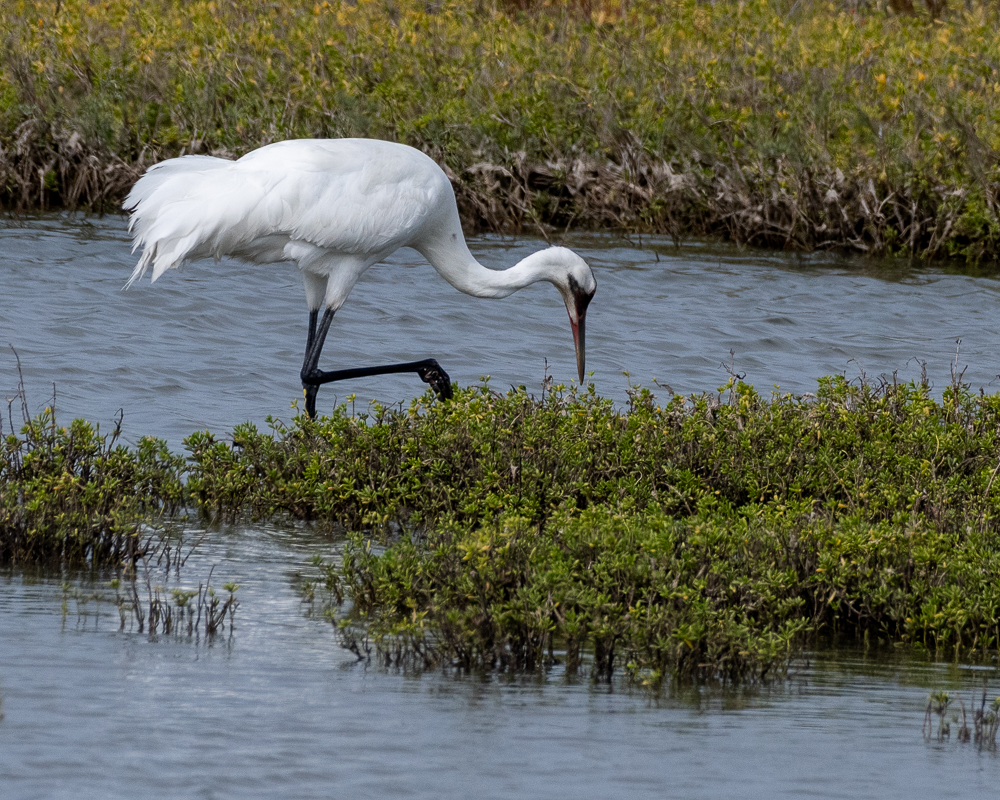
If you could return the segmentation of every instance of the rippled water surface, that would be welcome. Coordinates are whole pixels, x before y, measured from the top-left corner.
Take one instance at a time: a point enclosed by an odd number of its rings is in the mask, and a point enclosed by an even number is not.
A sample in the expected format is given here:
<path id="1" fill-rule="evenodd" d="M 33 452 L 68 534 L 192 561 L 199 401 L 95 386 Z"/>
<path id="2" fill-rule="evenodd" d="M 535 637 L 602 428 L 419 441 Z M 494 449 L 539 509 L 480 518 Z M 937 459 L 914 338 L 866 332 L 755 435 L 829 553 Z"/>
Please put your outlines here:
<path id="1" fill-rule="evenodd" d="M 0 574 L 0 798 L 231 797 L 603 798 L 608 797 L 974 797 L 995 791 L 1000 772 L 997 755 L 951 741 L 924 740 L 919 730 L 928 691 L 998 684 L 995 672 L 846 652 L 814 658 L 782 686 L 747 694 L 677 694 L 654 701 L 640 692 L 567 681 L 558 669 L 544 678 L 516 680 L 404 675 L 360 664 L 337 644 L 328 624 L 306 616 L 292 584 L 315 553 L 329 554 L 337 542 L 304 527 L 257 526 L 213 531 L 185 572 L 195 584 L 215 564 L 216 580 L 241 583 L 236 631 L 212 642 L 120 632 L 117 612 L 110 604 L 62 607 L 64 579 L 75 592 L 89 589 L 73 576 Z M 759 388 L 806 393 L 824 373 L 919 376 L 922 361 L 938 390 L 947 384 L 957 339 L 962 339 L 959 363 L 972 386 L 997 390 L 1000 284 L 991 276 L 694 246 L 677 251 L 658 240 L 639 248 L 597 236 L 568 241 L 595 266 L 599 288 L 588 319 L 588 362 L 599 392 L 624 400 L 626 369 L 637 383 L 658 380 L 683 393 L 713 389 L 726 381 L 725 360 Z M 292 267 L 248 268 L 231 262 L 196 264 L 121 292 L 134 261 L 122 221 L 51 218 L 0 229 L 0 344 L 12 343 L 20 355 L 32 411 L 49 404 L 55 383 L 57 413 L 107 422 L 122 409 L 127 439 L 154 433 L 179 448 L 182 437 L 200 427 L 223 433 L 241 421 L 288 414 L 297 385 L 307 321 L 300 282 Z M 546 358 L 555 379 L 568 382 L 575 373 L 570 329 L 556 291 L 543 284 L 499 302 L 466 298 L 447 285 L 414 253 L 405 251 L 368 274 L 335 321 L 322 365 L 329 368 L 435 356 L 462 385 L 489 373 L 495 386 L 540 383 Z M 347 395 L 404 403 L 424 388 L 413 376 L 388 376 L 320 389 L 320 409 Z M 478 239 L 472 249 L 489 266 L 504 267 L 541 245 L 533 240 Z M 0 354 L 0 389 L 10 394 L 17 382 L 10 351 Z"/>
<path id="2" fill-rule="evenodd" d="M 435 673 L 414 677 L 365 665 L 337 645 L 328 623 L 307 617 L 293 586 L 297 572 L 308 570 L 312 553 L 331 551 L 335 544 L 303 528 L 259 527 L 217 530 L 181 574 L 194 584 L 215 564 L 215 579 L 240 582 L 236 630 L 208 644 L 189 638 L 120 632 L 117 612 L 110 603 L 78 605 L 70 598 L 63 618 L 61 579 L 0 575 L 0 785 L 3 798 L 187 797 L 638 798 L 852 798 L 979 797 L 995 791 L 1000 765 L 996 753 L 921 735 L 922 714 L 929 690 L 961 688 L 967 703 L 985 676 L 996 689 L 996 672 L 843 653 L 800 666 L 785 685 L 741 695 L 683 693 L 654 701 L 639 691 L 567 681 L 558 669 L 542 679 L 463 678 Z"/>
<path id="3" fill-rule="evenodd" d="M 581 237 L 567 241 L 594 265 L 599 290 L 588 314 L 588 365 L 599 393 L 625 400 L 626 369 L 634 382 L 650 385 L 654 378 L 683 393 L 713 390 L 726 381 L 725 360 L 762 391 L 811 392 L 818 376 L 836 373 L 919 377 L 921 360 L 938 388 L 946 386 L 958 339 L 962 339 L 960 362 L 973 386 L 996 390 L 1000 363 L 1000 280 L 926 269 L 860 264 L 825 256 L 809 258 L 714 247 L 674 248 L 656 239 L 640 249 L 603 237 Z M 197 428 L 225 431 L 247 418 L 261 423 L 268 414 L 288 414 L 290 400 L 302 397 L 298 376 L 304 349 L 307 316 L 300 276 L 292 266 L 250 267 L 234 262 L 200 262 L 120 291 L 135 262 L 122 219 L 97 220 L 49 218 L 0 229 L 0 345 L 12 344 L 20 353 L 33 410 L 47 405 L 55 384 L 59 413 L 107 422 L 122 408 L 127 435 L 160 435 L 179 448 L 181 438 Z M 545 359 L 555 380 L 569 382 L 576 374 L 571 333 L 562 302 L 552 286 L 539 283 L 501 301 L 470 298 L 449 287 L 414 251 L 405 250 L 367 273 L 333 323 L 321 364 L 325 369 L 434 357 L 464 386 L 488 374 L 498 389 L 520 384 L 537 387 L 544 377 Z M 407 402 L 426 387 L 412 374 L 361 379 L 320 388 L 319 410 L 350 394 L 387 403 Z M 544 244 L 536 240 L 478 239 L 471 248 L 488 267 L 506 267 Z M 10 352 L 0 354 L 0 390 L 15 386 Z"/>

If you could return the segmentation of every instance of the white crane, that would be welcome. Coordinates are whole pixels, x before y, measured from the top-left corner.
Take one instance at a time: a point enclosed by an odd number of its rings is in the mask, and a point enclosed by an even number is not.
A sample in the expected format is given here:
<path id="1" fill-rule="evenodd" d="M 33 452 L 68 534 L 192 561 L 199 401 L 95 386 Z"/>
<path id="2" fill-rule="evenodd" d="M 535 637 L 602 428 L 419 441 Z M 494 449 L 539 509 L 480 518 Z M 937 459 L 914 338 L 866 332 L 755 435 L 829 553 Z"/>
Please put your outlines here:
<path id="1" fill-rule="evenodd" d="M 142 254 L 125 288 L 152 268 L 152 281 L 186 261 L 227 256 L 258 264 L 293 261 L 302 272 L 309 312 L 308 336 L 301 374 L 308 416 L 314 417 L 317 390 L 322 384 L 354 377 L 414 371 L 444 399 L 451 396 L 450 378 L 434 359 L 383 366 L 321 371 L 317 365 L 332 320 L 365 270 L 404 246 L 419 251 L 445 280 L 462 292 L 476 297 L 501 298 L 538 281 L 554 283 L 565 301 L 573 331 L 580 381 L 584 380 L 586 311 L 597 287 L 590 265 L 568 248 L 552 247 L 533 253 L 509 269 L 496 272 L 477 263 L 466 245 L 450 180 L 432 159 L 412 147 L 378 140 L 338 139 L 332 140 L 291 140 L 264 146 L 235 161 L 207 156 L 186 156 L 167 160 L 151 167 L 132 188 L 123 206 L 131 215 L 129 227 Z"/>

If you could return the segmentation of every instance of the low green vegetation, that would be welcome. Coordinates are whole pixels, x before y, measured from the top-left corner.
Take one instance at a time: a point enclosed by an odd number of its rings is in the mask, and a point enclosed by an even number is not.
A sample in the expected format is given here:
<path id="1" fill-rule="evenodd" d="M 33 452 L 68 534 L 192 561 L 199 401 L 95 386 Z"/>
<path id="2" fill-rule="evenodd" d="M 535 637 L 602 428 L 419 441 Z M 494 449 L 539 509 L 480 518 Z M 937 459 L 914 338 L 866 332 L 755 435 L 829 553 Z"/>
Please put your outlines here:
<path id="1" fill-rule="evenodd" d="M 737 513 L 704 512 L 677 519 L 656 508 L 633 516 L 598 506 L 578 514 L 558 513 L 542 528 L 523 518 L 505 516 L 477 530 L 451 525 L 419 538 L 407 537 L 383 551 L 373 550 L 363 536 L 354 535 L 341 572 L 345 590 L 355 604 L 346 626 L 363 626 L 390 658 L 408 658 L 422 667 L 442 662 L 468 669 L 529 670 L 552 662 L 556 649 L 572 673 L 576 672 L 584 649 L 592 655 L 591 675 L 607 678 L 620 665 L 642 681 L 658 682 L 666 676 L 735 679 L 760 677 L 783 665 L 801 644 L 822 642 L 828 634 L 886 642 L 907 641 L 951 654 L 951 646 L 993 654 L 998 640 L 1000 558 L 996 554 L 996 537 L 973 531 L 964 536 L 946 534 L 921 521 L 867 524 L 850 517 L 790 515 L 785 508 L 745 509 Z"/>
<path id="2" fill-rule="evenodd" d="M 75 420 L 67 427 L 59 426 L 49 408 L 41 416 L 25 421 L 20 431 L 5 433 L 1 419 L 0 423 L 0 564 L 99 565 L 132 564 L 149 550 L 151 539 L 143 533 L 142 522 L 179 509 L 183 496 L 182 474 L 185 459 L 169 453 L 163 441 L 146 437 L 133 449 L 118 443 L 119 429 L 106 436 L 84 420 Z"/>
<path id="3" fill-rule="evenodd" d="M 815 397 L 761 397 L 749 386 L 734 381 L 719 394 L 658 402 L 651 392 L 636 388 L 624 411 L 592 393 L 547 392 L 537 399 L 520 390 L 500 395 L 485 387 L 462 390 L 447 404 L 418 399 L 410 409 L 373 408 L 357 416 L 343 406 L 319 422 L 301 418 L 266 433 L 243 425 L 228 444 L 203 433 L 190 437 L 190 496 L 212 514 L 283 514 L 338 523 L 353 531 L 342 566 L 327 565 L 327 585 L 354 607 L 341 621 L 354 648 L 360 635 L 371 634 L 386 658 L 478 668 L 531 669 L 552 661 L 558 651 L 574 669 L 585 651 L 597 676 L 623 665 L 639 679 L 657 682 L 666 674 L 744 679 L 781 666 L 800 644 L 831 635 L 887 642 L 904 641 L 939 652 L 995 653 L 1000 643 L 1000 461 L 1000 396 L 973 396 L 957 383 L 937 402 L 923 385 L 854 385 L 839 377 L 822 380 Z"/>
<path id="4" fill-rule="evenodd" d="M 834 377 L 821 380 L 815 396 L 761 395 L 735 378 L 717 394 L 659 399 L 636 386 L 623 410 L 593 393 L 546 387 L 538 397 L 519 389 L 499 394 L 484 386 L 456 390 L 455 399 L 440 404 L 429 393 L 407 408 L 372 405 L 362 414 L 344 404 L 316 421 L 300 416 L 262 431 L 246 423 L 224 441 L 202 431 L 187 438 L 187 462 L 150 439 L 129 450 L 99 436 L 82 421 L 61 429 L 45 414 L 6 438 L 0 481 L 0 553 L 5 561 L 129 560 L 141 517 L 187 504 L 212 518 L 293 516 L 348 530 L 343 561 L 320 563 L 340 633 L 358 654 L 372 642 L 388 662 L 513 671 L 539 669 L 556 661 L 603 679 L 622 668 L 637 681 L 656 684 L 668 676 L 741 681 L 780 671 L 799 648 L 831 639 L 908 644 L 941 654 L 995 658 L 1000 643 L 1000 395 L 973 395 L 957 381 L 937 400 L 923 384 L 865 383 Z"/>
<path id="5" fill-rule="evenodd" d="M 722 236 L 741 242 L 792 249 L 837 248 L 870 253 L 994 260 L 1000 251 L 997 197 L 1000 180 L 1000 20 L 995 3 L 931 1 L 916 14 L 896 14 L 878 2 L 827 3 L 816 0 L 619 0 L 473 3 L 462 0 L 290 0 L 267 4 L 244 0 L 11 0 L 0 5 L 0 200 L 6 207 L 114 206 L 145 167 L 162 158 L 194 152 L 236 156 L 269 142 L 292 137 L 372 136 L 406 142 L 427 151 L 449 169 L 466 222 L 478 228 L 558 232 L 572 227 Z M 894 0 L 896 11 L 912 10 L 910 0 Z"/>

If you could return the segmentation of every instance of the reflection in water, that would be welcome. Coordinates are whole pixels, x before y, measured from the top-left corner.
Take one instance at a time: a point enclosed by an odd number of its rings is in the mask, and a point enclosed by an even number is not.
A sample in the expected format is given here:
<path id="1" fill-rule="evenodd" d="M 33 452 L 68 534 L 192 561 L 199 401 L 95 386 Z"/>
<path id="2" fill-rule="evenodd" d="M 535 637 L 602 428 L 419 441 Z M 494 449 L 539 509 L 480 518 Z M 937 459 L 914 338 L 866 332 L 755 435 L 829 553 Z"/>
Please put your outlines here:
<path id="1" fill-rule="evenodd" d="M 566 241 L 594 266 L 600 288 L 588 314 L 588 364 L 599 392 L 625 402 L 626 377 L 648 386 L 654 378 L 681 393 L 713 390 L 728 379 L 722 362 L 729 362 L 761 391 L 812 392 L 817 377 L 834 373 L 875 376 L 897 370 L 901 379 L 918 379 L 922 361 L 938 391 L 947 385 L 958 338 L 962 340 L 960 364 L 974 388 L 997 389 L 1000 283 L 991 276 L 881 263 L 872 265 L 825 256 L 806 257 L 694 245 L 677 250 L 662 241 L 645 239 L 641 250 L 603 236 L 578 236 Z M 55 393 L 62 417 L 83 416 L 108 424 L 119 408 L 124 410 L 126 436 L 159 435 L 178 448 L 181 438 L 195 429 L 228 430 L 248 418 L 262 425 L 267 415 L 289 416 L 289 401 L 302 398 L 298 377 L 307 316 L 300 278 L 292 266 L 250 267 L 234 262 L 200 262 L 166 274 L 156 285 L 145 283 L 120 291 L 134 264 L 123 219 L 86 220 L 51 217 L 0 230 L 0 342 L 14 344 L 23 360 L 30 401 L 40 410 Z M 333 325 L 322 365 L 325 369 L 436 356 L 455 381 L 467 386 L 488 374 L 498 390 L 513 385 L 540 386 L 547 362 L 554 379 L 570 383 L 575 373 L 572 338 L 561 300 L 549 284 L 535 285 L 501 301 L 470 298 L 449 287 L 414 251 L 403 250 L 387 265 L 370 269 Z M 407 402 L 426 387 L 410 374 L 362 379 L 321 389 L 320 410 L 355 392 L 360 401 Z M 506 267 L 544 244 L 538 241 L 485 238 L 471 242 L 476 255 L 490 267 Z M 0 354 L 0 388 L 14 387 L 13 356 Z"/>
<path id="2" fill-rule="evenodd" d="M 919 734 L 928 692 L 942 687 L 968 695 L 1000 680 L 994 670 L 844 650 L 813 657 L 784 686 L 726 694 L 691 688 L 655 701 L 641 693 L 566 681 L 560 673 L 516 679 L 430 674 L 417 678 L 367 667 L 338 646 L 327 622 L 306 618 L 292 584 L 317 551 L 328 556 L 337 542 L 302 525 L 215 530 L 189 567 L 198 578 L 216 563 L 218 577 L 241 584 L 235 632 L 221 639 L 120 633 L 117 609 L 99 605 L 61 617 L 64 579 L 88 592 L 83 578 L 9 572 L 0 576 L 0 796 L 49 798 L 154 795 L 173 797 L 285 796 L 493 797 L 968 797 L 994 790 L 1000 766 L 994 754 Z M 919 376 L 921 359 L 938 388 L 945 386 L 958 337 L 967 381 L 992 391 L 996 372 L 998 284 L 994 276 L 692 246 L 677 251 L 657 240 L 640 249 L 590 235 L 567 241 L 596 268 L 600 290 L 589 312 L 588 361 L 599 391 L 623 401 L 627 380 L 668 383 L 681 393 L 713 389 L 726 381 L 725 360 L 762 390 L 811 391 L 816 377 L 835 372 Z M 0 342 L 13 344 L 21 355 L 30 399 L 38 410 L 54 392 L 62 418 L 81 415 L 107 424 L 122 407 L 127 437 L 156 434 L 178 447 L 183 436 L 200 427 L 224 432 L 241 421 L 289 414 L 288 401 L 301 396 L 297 378 L 307 315 L 298 278 L 289 266 L 250 269 L 234 263 L 201 263 L 121 293 L 133 263 L 123 221 L 48 218 L 0 231 Z M 549 286 L 535 286 L 499 303 L 460 296 L 409 250 L 367 275 L 331 331 L 324 368 L 435 356 L 462 385 L 489 373 L 495 386 L 541 383 L 546 358 L 557 381 L 574 375 L 572 340 L 560 299 Z M 328 408 L 338 391 L 403 403 L 424 388 L 410 376 L 388 376 L 320 392 Z M 540 242 L 479 239 L 472 248 L 491 267 L 512 264 Z M 0 388 L 14 386 L 13 357 L 0 355 Z"/>

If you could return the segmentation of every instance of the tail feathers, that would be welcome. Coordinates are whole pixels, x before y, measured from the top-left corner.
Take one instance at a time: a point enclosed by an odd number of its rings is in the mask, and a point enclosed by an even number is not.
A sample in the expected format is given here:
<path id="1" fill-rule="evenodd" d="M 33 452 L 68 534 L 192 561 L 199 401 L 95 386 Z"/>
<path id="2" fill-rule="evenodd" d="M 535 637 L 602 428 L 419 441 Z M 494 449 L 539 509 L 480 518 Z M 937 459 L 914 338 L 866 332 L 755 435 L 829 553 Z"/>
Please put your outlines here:
<path id="1" fill-rule="evenodd" d="M 156 280 L 168 269 L 177 267 L 203 245 L 209 244 L 215 232 L 211 213 L 206 213 L 210 200 L 218 190 L 218 171 L 232 165 L 232 161 L 208 156 L 185 156 L 162 162 L 150 168 L 133 187 L 123 204 L 123 208 L 131 213 L 129 229 L 134 235 L 133 252 L 141 248 L 141 256 L 124 288 L 128 288 L 152 266 L 152 281 Z"/>
<path id="2" fill-rule="evenodd" d="M 155 252 L 155 246 L 145 249 L 130 277 L 124 285 L 123 290 L 126 290 L 144 274 Z"/>

